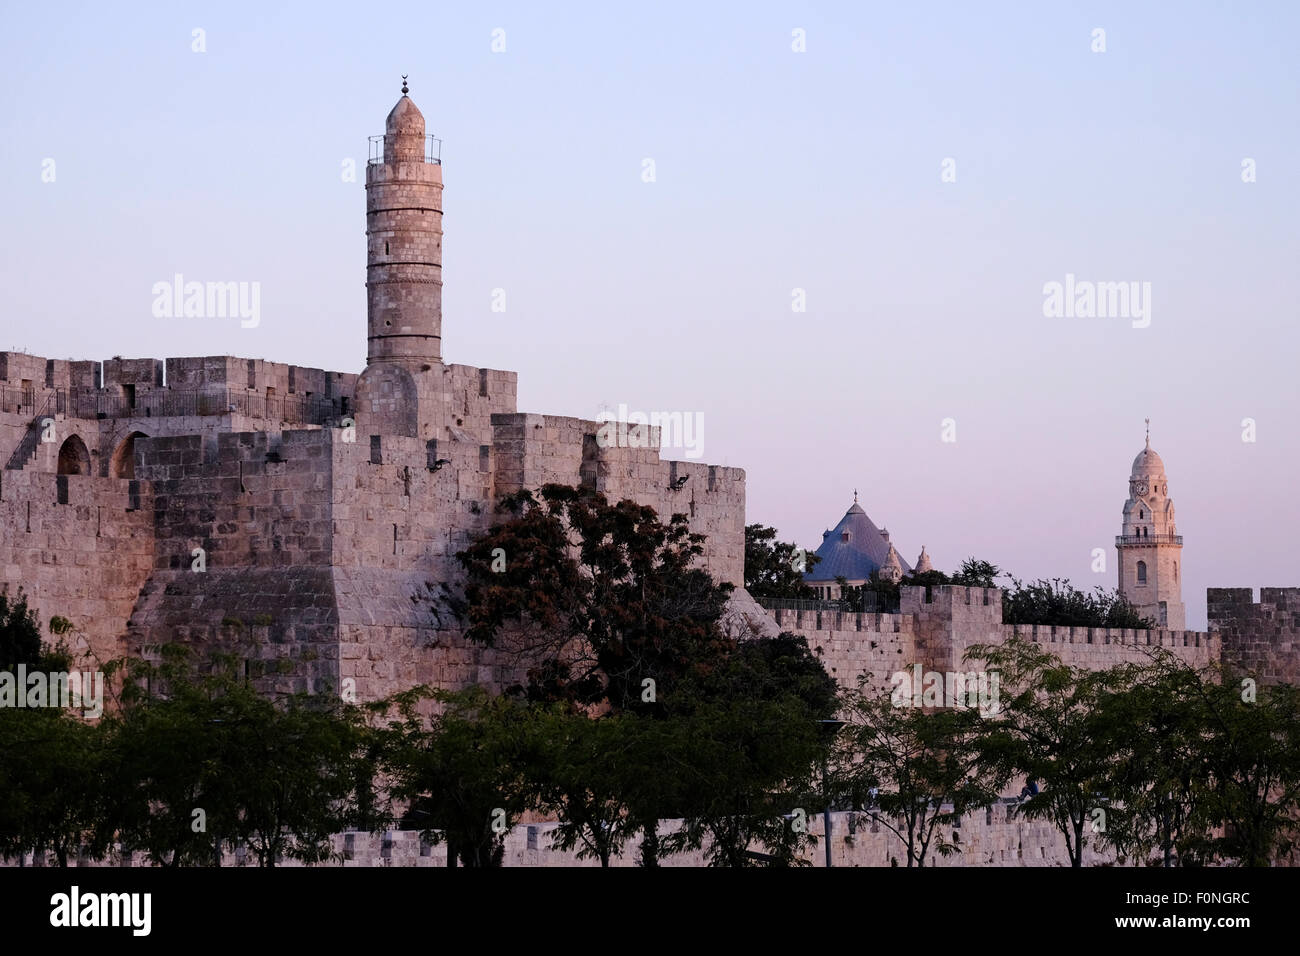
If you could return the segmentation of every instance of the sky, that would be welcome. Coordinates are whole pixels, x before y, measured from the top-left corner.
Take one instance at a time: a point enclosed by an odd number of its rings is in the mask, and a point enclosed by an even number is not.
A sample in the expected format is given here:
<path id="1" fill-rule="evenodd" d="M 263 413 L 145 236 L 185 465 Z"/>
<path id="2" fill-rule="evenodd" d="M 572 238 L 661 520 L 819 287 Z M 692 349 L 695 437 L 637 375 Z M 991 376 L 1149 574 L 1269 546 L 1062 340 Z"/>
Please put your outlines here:
<path id="1" fill-rule="evenodd" d="M 747 470 L 748 517 L 811 549 L 859 496 L 910 562 L 924 544 L 940 570 L 977 555 L 1026 578 L 1067 577 L 1079 587 L 1116 586 L 1114 541 L 1147 417 L 1177 511 L 1189 627 L 1205 627 L 1205 587 L 1300 586 L 1296 525 L 1300 166 L 1300 6 L 1289 3 L 1029 3 L 283 4 L 240 3 L 24 4 L 3 0 L 0 40 L 0 346 L 60 359 L 230 354 L 359 373 L 366 359 L 364 169 L 368 143 L 399 96 L 402 73 L 442 148 L 444 183 L 443 360 L 519 372 L 519 409 L 592 419 L 605 407 L 699 416 L 703 460 Z M 260 320 L 156 318 L 152 286 L 180 273 L 190 280 L 259 283 Z M 1138 283 L 1129 315 L 1048 314 L 1046 287 L 1076 283 Z"/>

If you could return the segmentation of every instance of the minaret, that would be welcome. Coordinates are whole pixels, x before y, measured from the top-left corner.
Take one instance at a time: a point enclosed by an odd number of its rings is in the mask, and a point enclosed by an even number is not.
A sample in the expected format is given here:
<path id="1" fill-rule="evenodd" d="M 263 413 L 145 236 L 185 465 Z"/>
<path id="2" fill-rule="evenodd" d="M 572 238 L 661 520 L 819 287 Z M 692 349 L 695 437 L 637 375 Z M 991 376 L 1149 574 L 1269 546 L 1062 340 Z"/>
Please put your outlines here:
<path id="1" fill-rule="evenodd" d="M 387 363 L 398 364 L 415 373 L 441 362 L 441 312 L 442 172 L 438 154 L 428 148 L 423 115 L 410 98 L 404 75 L 401 98 L 388 115 L 380 151 L 376 136 L 366 175 L 367 228 L 368 364 Z"/>
<path id="2" fill-rule="evenodd" d="M 1146 446 L 1134 460 L 1129 481 L 1129 496 L 1123 508 L 1122 532 L 1115 540 L 1119 558 L 1119 591 L 1140 613 L 1154 621 L 1158 627 L 1174 630 L 1185 630 L 1185 609 L 1181 596 L 1181 556 L 1182 538 L 1177 534 L 1172 500 L 1168 496 L 1168 489 L 1163 460 L 1150 446 L 1148 418 Z"/>

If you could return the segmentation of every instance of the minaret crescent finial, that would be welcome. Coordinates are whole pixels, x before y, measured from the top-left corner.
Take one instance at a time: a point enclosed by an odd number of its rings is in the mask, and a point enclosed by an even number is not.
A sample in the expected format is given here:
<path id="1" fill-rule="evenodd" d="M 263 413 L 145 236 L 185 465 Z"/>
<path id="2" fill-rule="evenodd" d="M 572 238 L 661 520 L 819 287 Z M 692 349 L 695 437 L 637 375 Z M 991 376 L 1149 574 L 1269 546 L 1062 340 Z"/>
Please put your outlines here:
<path id="1" fill-rule="evenodd" d="M 403 82 L 402 86 L 401 91 L 403 95 L 407 95 L 409 92 L 407 81 L 408 75 L 403 74 L 402 77 Z"/>

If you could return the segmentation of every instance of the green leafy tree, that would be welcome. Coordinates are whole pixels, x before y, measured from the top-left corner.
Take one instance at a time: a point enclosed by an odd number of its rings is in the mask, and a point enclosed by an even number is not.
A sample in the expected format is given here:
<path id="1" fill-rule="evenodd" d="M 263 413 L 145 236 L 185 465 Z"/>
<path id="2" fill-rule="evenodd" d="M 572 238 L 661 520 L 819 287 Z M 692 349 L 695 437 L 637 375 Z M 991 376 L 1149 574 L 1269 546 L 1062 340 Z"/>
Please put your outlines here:
<path id="1" fill-rule="evenodd" d="M 810 599 L 815 597 L 815 590 L 804 583 L 803 574 L 812 570 L 820 559 L 816 554 L 799 548 L 794 544 L 777 540 L 777 529 L 759 524 L 750 524 L 745 527 L 745 589 L 755 598 L 778 599 Z"/>
<path id="2" fill-rule="evenodd" d="M 52 851 L 59 866 L 68 866 L 70 856 L 82 848 L 91 858 L 102 858 L 108 849 L 101 822 L 107 798 L 103 777 L 105 760 L 102 729 L 54 708 L 5 708 L 0 708 L 0 846 L 0 856 L 22 860 L 26 853 L 37 855 Z"/>
<path id="3" fill-rule="evenodd" d="M 538 808 L 555 813 L 559 823 L 552 839 L 553 846 L 564 851 L 577 850 L 577 859 L 595 858 L 606 868 L 634 834 L 658 822 L 638 816 L 636 809 L 647 793 L 647 783 L 653 789 L 657 763 L 668 752 L 662 744 L 676 722 L 628 713 L 613 714 L 595 718 L 550 707 L 538 720 L 537 760 L 528 770 L 536 785 Z"/>
<path id="4" fill-rule="evenodd" d="M 982 661 L 988 670 L 998 672 L 1000 683 L 1000 717 L 988 723 L 980 741 L 983 759 L 1007 777 L 1019 773 L 1040 786 L 1019 808 L 1018 813 L 1026 818 L 1048 820 L 1065 838 L 1072 867 L 1081 866 L 1084 847 L 1106 823 L 1112 794 L 1111 762 L 1123 735 L 1132 733 L 1132 728 L 1116 726 L 1100 706 L 1106 695 L 1122 691 L 1123 671 L 1088 671 L 1065 664 L 1032 642 L 1017 638 L 1000 645 L 974 645 L 967 650 L 966 661 Z"/>
<path id="5" fill-rule="evenodd" d="M 686 687 L 672 715 L 672 736 L 660 765 L 665 775 L 671 774 L 685 818 L 683 829 L 664 840 L 673 850 L 705 848 L 710 865 L 744 867 L 761 861 L 792 866 L 810 837 L 800 823 L 822 807 L 823 789 L 816 784 L 829 744 L 820 722 L 832 718 L 837 706 L 836 687 L 801 637 L 785 633 L 776 638 L 747 642 L 721 667 Z"/>
<path id="6" fill-rule="evenodd" d="M 384 821 L 375 815 L 365 755 L 367 731 L 358 709 L 343 704 L 337 697 L 299 694 L 288 697 L 278 705 L 266 700 L 230 725 L 215 728 L 220 752 L 232 755 L 238 763 L 226 766 L 237 778 L 234 794 L 238 813 L 235 831 L 226 835 L 250 846 L 262 867 L 272 867 L 283 857 L 313 864 L 335 858 L 330 835 L 363 823 L 373 828 Z M 361 813 L 362 806 L 370 806 L 370 814 Z"/>
<path id="7" fill-rule="evenodd" d="M 1162 649 L 1154 649 L 1152 661 L 1147 666 L 1122 665 L 1121 692 L 1104 696 L 1100 704 L 1102 722 L 1121 731 L 1113 736 L 1117 748 L 1111 760 L 1109 790 L 1114 798 L 1101 839 L 1115 849 L 1121 861 L 1129 858 L 1138 862 L 1188 866 L 1206 865 L 1214 861 L 1213 836 L 1208 819 L 1210 739 L 1203 702 L 1205 676 Z M 1140 728 L 1140 732 L 1123 734 L 1122 728 Z"/>
<path id="8" fill-rule="evenodd" d="M 1210 771 L 1208 793 L 1203 810 L 1206 821 L 1216 829 L 1211 848 L 1217 858 L 1241 866 L 1268 866 L 1279 856 L 1293 852 L 1300 838 L 1300 689 L 1290 685 L 1263 686 L 1254 691 L 1236 682 L 1202 682 L 1199 688 L 1207 733 L 1205 756 Z"/>
<path id="9" fill-rule="evenodd" d="M 749 862 L 746 848 L 760 841 L 783 852 L 798 842 L 785 833 L 791 782 L 807 775 L 811 754 L 806 738 L 818 729 L 807 694 L 833 711 L 834 684 L 800 639 L 787 635 L 772 641 L 734 642 L 717 625 L 731 587 L 715 583 L 695 561 L 703 552 L 703 536 L 691 533 L 683 514 L 664 524 L 653 510 L 625 500 L 614 505 L 592 492 L 550 484 L 535 497 L 525 492 L 503 499 L 501 510 L 510 516 L 460 554 L 469 579 L 465 594 L 470 639 L 493 645 L 508 629 L 534 662 L 523 696 L 534 702 L 558 702 L 563 708 L 540 722 L 545 731 L 532 739 L 551 757 L 522 763 L 543 804 L 561 819 L 558 840 L 606 862 L 640 829 L 642 865 L 656 866 L 660 856 L 710 841 L 714 861 Z M 660 839 L 657 821 L 674 815 L 689 818 L 686 832 Z"/>
<path id="10" fill-rule="evenodd" d="M 1153 623 L 1137 612 L 1117 590 L 1107 591 L 1099 586 L 1090 593 L 1078 590 L 1067 581 L 1059 579 L 1042 579 L 1025 584 L 1013 578 L 1013 587 L 1004 590 L 1003 605 L 1003 621 L 1008 624 L 1031 624 L 1107 628 L 1149 629 Z"/>
<path id="11" fill-rule="evenodd" d="M 889 695 L 869 692 L 864 678 L 856 691 L 846 693 L 844 711 L 848 721 L 836 739 L 833 777 L 835 790 L 850 797 L 855 805 L 870 807 L 876 819 L 904 844 L 908 867 L 924 867 L 931 850 L 945 857 L 959 852 L 959 846 L 947 837 L 965 814 L 995 802 L 1007 776 L 979 745 L 985 729 L 978 711 L 969 708 L 926 711 L 920 707 L 896 706 Z"/>
<path id="12" fill-rule="evenodd" d="M 930 587 L 958 583 L 943 572 L 935 569 L 925 572 L 913 572 L 904 576 L 901 582 L 903 586 L 922 587 Z"/>
<path id="13" fill-rule="evenodd" d="M 494 697 L 478 686 L 454 693 L 419 687 L 396 695 L 379 706 L 392 708 L 396 713 L 383 729 L 383 766 L 392 780 L 391 796 L 409 806 L 406 824 L 419 830 L 430 843 L 448 842 L 448 866 L 481 867 L 501 866 L 505 833 L 538 798 L 537 770 L 543 766 L 539 715 L 547 707 L 505 697 Z M 420 705 L 430 699 L 442 708 L 434 717 L 426 717 Z"/>
<path id="14" fill-rule="evenodd" d="M 881 577 L 878 570 L 873 570 L 865 584 L 858 586 L 847 585 L 847 579 L 840 577 L 836 579 L 839 585 L 842 605 L 845 610 L 856 612 L 896 613 L 900 606 L 902 581 L 896 582 Z"/>
<path id="15" fill-rule="evenodd" d="M 39 669 L 42 655 L 42 643 L 39 623 L 33 610 L 29 608 L 25 594 L 20 587 L 14 596 L 5 591 L 0 591 L 0 670 L 14 672 L 20 664 L 31 670 Z"/>
<path id="16" fill-rule="evenodd" d="M 959 569 L 951 578 L 951 583 L 960 586 L 989 588 L 997 586 L 996 579 L 1006 572 L 990 562 L 972 557 L 964 560 Z"/>
<path id="17" fill-rule="evenodd" d="M 119 797 L 104 824 L 117 833 L 124 849 L 141 849 L 159 866 L 218 865 L 223 846 L 246 844 L 252 847 L 260 865 L 273 867 L 282 856 L 315 863 L 330 857 L 330 835 L 358 822 L 357 806 L 374 802 L 357 790 L 371 785 L 364 773 L 364 728 L 360 713 L 331 698 L 296 695 L 277 702 L 260 695 L 238 672 L 237 661 L 225 654 L 201 662 L 181 644 L 159 648 L 159 660 L 115 661 L 114 670 L 123 673 L 120 711 L 106 720 L 112 770 L 110 785 Z"/>
<path id="18" fill-rule="evenodd" d="M 654 509 L 626 500 L 611 504 L 597 492 L 548 484 L 535 496 L 526 490 L 503 499 L 500 509 L 512 515 L 457 555 L 469 577 L 465 590 L 468 639 L 492 646 L 509 626 L 512 630 L 512 647 L 533 662 L 525 692 L 531 699 L 564 701 L 583 706 L 606 704 L 619 711 L 656 712 L 658 698 L 671 693 L 675 683 L 726 652 L 728 643 L 717 626 L 732 585 L 716 583 L 695 561 L 703 552 L 703 535 L 691 533 L 684 514 L 662 523 Z M 647 699 L 645 680 L 654 681 L 655 699 Z"/>

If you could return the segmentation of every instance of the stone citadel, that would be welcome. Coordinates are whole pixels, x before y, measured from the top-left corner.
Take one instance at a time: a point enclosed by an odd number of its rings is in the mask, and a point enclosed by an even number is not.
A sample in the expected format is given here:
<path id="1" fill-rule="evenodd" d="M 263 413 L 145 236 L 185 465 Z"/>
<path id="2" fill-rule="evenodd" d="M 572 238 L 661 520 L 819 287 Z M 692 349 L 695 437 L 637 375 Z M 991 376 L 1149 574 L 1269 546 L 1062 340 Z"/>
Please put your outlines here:
<path id="1" fill-rule="evenodd" d="M 707 540 L 703 563 L 718 580 L 743 585 L 745 477 L 742 469 L 660 459 L 656 429 L 646 444 L 598 442 L 601 423 L 518 411 L 515 373 L 444 363 L 441 351 L 442 170 L 435 143 L 405 86 L 381 137 L 374 137 L 366 176 L 367 364 L 360 375 L 232 357 L 67 361 L 0 352 L 0 585 L 24 587 L 44 626 L 56 613 L 72 621 L 79 646 L 103 660 L 173 641 L 237 651 L 250 675 L 281 691 L 349 688 L 363 701 L 421 682 L 454 688 L 477 682 L 501 687 L 521 664 L 465 642 L 445 599 L 461 576 L 454 554 L 487 529 L 500 496 L 551 482 L 583 486 L 653 507 L 665 518 L 682 512 Z M 740 596 L 731 624 L 763 612 Z"/>
<path id="2" fill-rule="evenodd" d="M 233 357 L 67 361 L 0 352 L 0 586 L 24 587 L 44 626 L 55 613 L 71 620 L 79 646 L 103 660 L 173 641 L 237 651 L 250 675 L 286 692 L 350 686 L 363 701 L 421 682 L 452 688 L 480 682 L 497 688 L 518 678 L 520 661 L 466 642 L 447 600 L 462 576 L 454 555 L 489 526 L 499 496 L 550 482 L 580 485 L 689 518 L 692 529 L 707 536 L 704 564 L 717 579 L 737 585 L 725 624 L 733 634 L 802 632 L 836 678 L 849 685 L 862 673 L 882 682 L 902 665 L 959 670 L 965 646 L 1021 632 L 1085 666 L 1106 666 L 1157 643 L 1196 663 L 1235 659 L 1268 679 L 1296 679 L 1300 589 L 1265 589 L 1258 604 L 1248 590 L 1209 592 L 1211 633 L 1185 631 L 1178 567 L 1180 552 L 1162 459 L 1147 445 L 1134 463 L 1118 546 L 1121 591 L 1161 626 L 1151 632 L 1003 626 L 998 589 L 905 589 L 898 614 L 851 614 L 830 611 L 764 611 L 743 591 L 745 475 L 742 469 L 661 459 L 654 435 L 648 448 L 597 441 L 603 423 L 518 411 L 515 373 L 444 363 L 441 347 L 442 165 L 421 113 L 404 88 L 374 146 L 366 174 L 367 364 L 360 375 Z M 856 503 L 823 544 L 853 584 L 877 567 L 899 577 L 909 567 Z"/>
<path id="3" fill-rule="evenodd" d="M 71 620 L 77 645 L 102 661 L 171 641 L 236 651 L 250 676 L 283 691 L 352 687 L 363 701 L 423 682 L 451 689 L 477 683 L 499 688 L 519 678 L 520 661 L 467 642 L 448 601 L 462 577 L 454 554 L 487 529 L 500 496 L 549 482 L 580 485 L 689 518 L 692 530 L 707 536 L 704 564 L 717 579 L 737 585 L 725 624 L 733 635 L 801 633 L 835 679 L 851 687 L 861 676 L 885 692 L 892 673 L 914 665 L 938 672 L 960 670 L 968 646 L 1022 635 L 1087 668 L 1141 659 L 1150 646 L 1163 646 L 1193 664 L 1227 661 L 1266 682 L 1300 680 L 1300 588 L 1210 589 L 1208 633 L 1185 630 L 1179 568 L 1181 552 L 1163 461 L 1147 444 L 1132 466 L 1117 545 L 1120 590 L 1160 627 L 1131 631 L 1003 624 L 999 588 L 903 587 L 897 613 L 763 609 L 744 592 L 745 473 L 742 469 L 662 459 L 657 449 L 600 442 L 601 422 L 518 411 L 515 373 L 446 363 L 441 350 L 442 166 L 422 116 L 404 88 L 366 168 L 367 362 L 361 375 L 227 356 L 66 361 L 2 351 L 0 361 L 0 587 L 24 588 L 43 625 L 55 614 Z M 1009 820 L 1002 804 L 963 821 L 962 853 L 943 865 L 1043 865 L 1064 860 L 1062 841 L 1049 826 Z M 896 580 L 911 568 L 855 501 L 823 543 L 821 576 L 808 578 L 823 598 L 835 598 L 836 576 L 858 585 L 875 569 Z M 348 864 L 441 865 L 446 849 L 427 846 L 413 833 L 338 835 Z M 836 813 L 840 864 L 889 865 L 892 839 L 865 819 Z M 547 850 L 549 823 L 516 827 L 509 835 L 507 861 L 527 865 L 573 865 L 572 855 Z M 915 569 L 931 567 L 923 548 Z"/>

